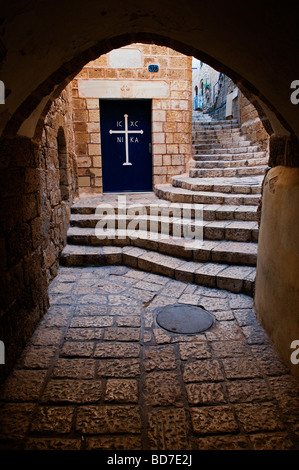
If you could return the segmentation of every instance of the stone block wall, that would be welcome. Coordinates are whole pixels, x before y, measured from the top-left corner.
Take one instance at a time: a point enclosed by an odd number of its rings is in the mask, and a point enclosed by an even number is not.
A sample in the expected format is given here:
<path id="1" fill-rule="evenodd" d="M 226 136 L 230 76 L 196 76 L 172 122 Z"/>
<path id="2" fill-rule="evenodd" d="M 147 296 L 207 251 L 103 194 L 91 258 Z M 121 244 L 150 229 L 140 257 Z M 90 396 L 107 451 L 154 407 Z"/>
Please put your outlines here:
<path id="1" fill-rule="evenodd" d="M 264 150 L 268 152 L 269 140 L 269 136 L 263 125 L 261 120 L 256 109 L 252 103 L 239 91 L 240 119 L 241 130 L 242 134 L 246 136 L 253 144 L 258 145 Z"/>
<path id="2" fill-rule="evenodd" d="M 5 377 L 33 332 L 37 323 L 48 308 L 48 282 L 55 276 L 58 264 L 58 257 L 65 242 L 70 205 L 76 193 L 76 170 L 71 167 L 74 158 L 71 115 L 70 90 L 65 90 L 58 100 L 54 102 L 46 118 L 41 143 L 36 143 L 28 138 L 23 137 L 1 140 L 0 145 L 0 318 L 0 339 L 5 343 L 5 365 L 0 368 L 0 381 Z M 67 147 L 60 150 L 66 154 L 64 169 L 67 173 L 67 184 L 60 185 L 57 137 L 59 130 L 65 132 Z M 61 200 L 61 186 L 68 187 L 68 200 Z"/>
<path id="3" fill-rule="evenodd" d="M 48 279 L 51 280 L 56 274 L 59 256 L 66 242 L 66 236 L 70 213 L 70 207 L 78 192 L 77 169 L 72 118 L 72 107 L 71 88 L 69 85 L 53 103 L 46 117 L 40 145 L 41 165 L 41 170 L 43 174 L 40 191 L 42 196 L 41 202 L 42 220 L 43 223 L 42 230 L 44 236 L 43 241 L 43 248 L 44 264 L 47 271 Z"/>
<path id="4" fill-rule="evenodd" d="M 147 87 L 147 97 L 152 97 L 152 147 L 153 169 L 153 184 L 168 183 L 173 175 L 181 174 L 187 171 L 189 161 L 192 155 L 191 138 L 192 104 L 192 58 L 188 57 L 169 48 L 154 45 L 138 44 L 133 44 L 120 49 L 140 52 L 140 60 L 139 64 L 124 68 L 115 66 L 115 60 L 111 60 L 110 52 L 87 64 L 72 82 L 73 104 L 73 117 L 78 168 L 78 179 L 81 190 L 85 192 L 102 192 L 101 140 L 100 131 L 99 96 L 83 96 L 82 87 L 87 82 L 103 81 L 115 90 L 116 95 L 110 93 L 108 97 L 123 98 L 136 98 L 134 88 L 137 83 Z M 155 97 L 155 88 L 151 93 L 151 84 L 162 85 L 165 96 L 161 97 Z M 159 65 L 159 71 L 155 73 L 148 72 L 148 67 L 151 63 Z"/>
<path id="5" fill-rule="evenodd" d="M 0 379 L 7 373 L 27 340 L 35 325 L 46 309 L 48 301 L 46 272 L 43 267 L 43 255 L 41 247 L 42 238 L 41 231 L 41 197 L 40 192 L 42 175 L 40 168 L 40 156 L 37 145 L 34 145 L 27 137 L 1 140 L 0 151 L 1 158 L 0 185 L 0 279 L 0 337 L 5 345 L 5 366 L 0 368 Z"/>

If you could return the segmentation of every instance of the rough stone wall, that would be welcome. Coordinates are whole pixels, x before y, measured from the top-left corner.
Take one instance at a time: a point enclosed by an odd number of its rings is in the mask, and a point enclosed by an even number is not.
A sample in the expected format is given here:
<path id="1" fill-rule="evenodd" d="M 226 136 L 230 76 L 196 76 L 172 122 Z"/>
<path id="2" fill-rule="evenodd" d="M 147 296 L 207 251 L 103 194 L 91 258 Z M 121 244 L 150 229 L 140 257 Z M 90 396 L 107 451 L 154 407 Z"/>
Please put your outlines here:
<path id="1" fill-rule="evenodd" d="M 44 265 L 47 271 L 48 279 L 51 280 L 56 274 L 59 256 L 66 242 L 66 235 L 70 212 L 70 207 L 74 198 L 77 193 L 77 165 L 75 153 L 74 137 L 72 119 L 72 108 L 71 89 L 69 85 L 53 103 L 46 117 L 40 146 L 41 160 L 41 164 L 43 175 L 41 186 L 41 193 L 42 197 L 41 202 L 42 218 L 43 246 Z"/>
<path id="2" fill-rule="evenodd" d="M 50 281 L 56 274 L 59 256 L 66 242 L 66 235 L 70 212 L 70 207 L 78 189 L 77 176 L 77 167 L 72 119 L 72 108 L 71 89 L 69 85 L 53 103 L 46 117 L 40 146 L 41 160 L 41 167 L 43 174 L 41 185 L 41 193 L 42 197 L 41 201 L 44 263 L 48 276 Z"/>
<path id="3" fill-rule="evenodd" d="M 257 111 L 253 104 L 239 91 L 240 115 L 240 122 L 242 134 L 246 136 L 253 144 L 259 145 L 264 150 L 268 152 L 269 140 L 269 136 L 262 123 L 260 119 Z"/>
<path id="4" fill-rule="evenodd" d="M 43 256 L 41 246 L 41 202 L 40 191 L 41 183 L 40 156 L 37 145 L 34 145 L 28 138 L 14 138 L 16 139 L 2 141 L 0 150 L 1 160 L 0 185 L 0 217 L 1 223 L 0 246 L 0 270 L 1 274 L 0 295 L 0 337 L 5 345 L 5 366 L 0 368 L 1 379 L 9 370 L 37 322 L 47 308 L 48 299 L 47 292 L 47 280 L 45 271 L 43 267 Z"/>
<path id="5" fill-rule="evenodd" d="M 239 113 L 240 103 L 238 98 L 234 99 L 232 103 L 232 115 L 229 117 L 226 116 L 226 111 L 227 95 L 235 90 L 236 86 L 234 82 L 227 76 L 222 74 L 220 78 L 220 81 L 217 96 L 214 104 L 208 111 L 209 115 L 213 117 L 214 119 L 218 120 L 233 119 L 237 119 L 239 122 Z"/>
<path id="6" fill-rule="evenodd" d="M 55 276 L 58 264 L 58 257 L 65 241 L 69 211 L 69 207 L 76 190 L 75 172 L 69 167 L 69 201 L 60 201 L 60 179 L 56 136 L 59 128 L 63 128 L 67 139 L 72 142 L 71 136 L 72 132 L 69 96 L 67 89 L 53 104 L 46 118 L 42 139 L 40 145 L 24 137 L 2 140 L 0 144 L 0 275 L 0 339 L 5 343 L 5 365 L 0 368 L 0 381 L 8 373 L 19 354 L 32 334 L 37 323 L 48 308 L 48 283 Z M 74 155 L 71 142 L 67 150 L 69 166 Z"/>
<path id="7" fill-rule="evenodd" d="M 75 135 L 79 185 L 84 191 L 97 192 L 102 192 L 101 142 L 100 135 L 99 99 L 81 97 L 78 85 L 79 79 L 98 80 L 107 80 L 124 82 L 141 81 L 150 87 L 151 83 L 155 81 L 165 82 L 169 88 L 169 95 L 164 98 L 152 98 L 152 144 L 153 166 L 153 184 L 168 183 L 173 175 L 183 174 L 187 171 L 189 161 L 192 155 L 191 138 L 192 104 L 192 58 L 188 57 L 169 48 L 155 45 L 133 44 L 121 49 L 138 49 L 141 53 L 142 58 L 140 66 L 135 68 L 120 68 L 112 67 L 109 61 L 109 53 L 87 64 L 72 82 L 74 111 L 73 115 Z M 148 71 L 148 64 L 159 64 L 159 70 L 156 74 Z M 126 88 L 122 97 L 134 98 L 126 93 Z"/>

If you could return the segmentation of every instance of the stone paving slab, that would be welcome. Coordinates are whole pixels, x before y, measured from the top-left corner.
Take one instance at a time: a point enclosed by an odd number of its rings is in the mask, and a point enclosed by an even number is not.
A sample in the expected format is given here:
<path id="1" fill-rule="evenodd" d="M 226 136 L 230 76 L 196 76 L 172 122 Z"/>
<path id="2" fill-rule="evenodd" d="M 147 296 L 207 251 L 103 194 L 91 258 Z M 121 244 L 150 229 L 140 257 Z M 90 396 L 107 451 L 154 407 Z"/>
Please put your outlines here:
<path id="1" fill-rule="evenodd" d="M 299 449 L 299 383 L 290 373 L 274 349 L 252 310 L 253 299 L 245 295 L 177 280 L 155 273 L 122 266 L 85 267 L 60 267 L 58 275 L 49 287 L 50 308 L 40 323 L 14 369 L 2 386 L 0 392 L 0 449 L 81 450 L 230 450 L 282 450 Z M 157 309 L 168 304 L 202 305 L 215 316 L 215 325 L 202 334 L 186 335 L 172 333 L 162 329 L 156 322 Z"/>

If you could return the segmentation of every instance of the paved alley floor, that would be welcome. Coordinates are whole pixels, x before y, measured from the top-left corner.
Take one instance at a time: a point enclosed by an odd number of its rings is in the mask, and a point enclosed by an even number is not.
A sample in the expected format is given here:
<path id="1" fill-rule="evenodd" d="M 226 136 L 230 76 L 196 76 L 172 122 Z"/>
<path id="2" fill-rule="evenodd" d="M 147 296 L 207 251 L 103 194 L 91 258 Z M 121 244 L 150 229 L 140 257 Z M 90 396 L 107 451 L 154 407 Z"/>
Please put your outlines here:
<path id="1" fill-rule="evenodd" d="M 22 356 L 2 388 L 0 396 L 0 429 L 1 449 L 58 449 L 154 450 L 299 449 L 299 403 L 298 384 L 285 367 L 275 352 L 252 311 L 252 299 L 246 296 L 185 283 L 160 276 L 120 266 L 92 268 L 62 268 L 50 287 L 50 308 L 40 323 Z M 165 331 L 155 322 L 158 308 L 175 303 L 203 306 L 215 316 L 215 324 L 203 334 L 182 335 Z"/>

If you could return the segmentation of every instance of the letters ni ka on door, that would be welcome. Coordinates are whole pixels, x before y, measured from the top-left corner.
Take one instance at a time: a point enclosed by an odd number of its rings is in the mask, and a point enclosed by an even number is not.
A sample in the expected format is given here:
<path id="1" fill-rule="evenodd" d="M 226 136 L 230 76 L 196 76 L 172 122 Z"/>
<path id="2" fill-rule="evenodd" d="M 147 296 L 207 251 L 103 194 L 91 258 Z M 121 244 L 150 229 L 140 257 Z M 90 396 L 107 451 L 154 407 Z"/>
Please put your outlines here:
<path id="1" fill-rule="evenodd" d="M 108 99 L 104 100 L 100 100 L 100 118 L 102 161 L 103 183 L 103 192 L 137 192 L 152 191 L 152 165 L 151 142 L 151 100 L 136 99 L 111 100 Z"/>

